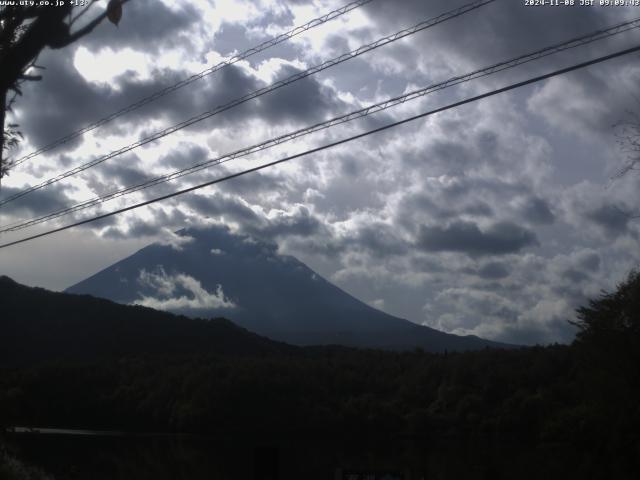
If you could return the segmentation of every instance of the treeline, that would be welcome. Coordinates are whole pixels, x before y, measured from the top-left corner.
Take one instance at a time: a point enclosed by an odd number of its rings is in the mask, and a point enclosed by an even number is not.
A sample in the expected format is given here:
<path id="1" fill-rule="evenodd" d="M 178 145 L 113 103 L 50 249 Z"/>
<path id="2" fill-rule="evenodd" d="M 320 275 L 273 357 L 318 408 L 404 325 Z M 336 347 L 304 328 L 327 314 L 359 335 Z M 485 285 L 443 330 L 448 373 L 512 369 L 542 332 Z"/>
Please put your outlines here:
<path id="1" fill-rule="evenodd" d="M 262 348 L 254 354 L 234 357 L 209 353 L 163 355 L 150 353 L 94 362 L 60 361 L 0 370 L 0 424 L 135 431 L 211 433 L 230 435 L 330 434 L 419 439 L 424 442 L 513 441 L 532 447 L 563 445 L 588 453 L 594 464 L 587 470 L 602 468 L 621 479 L 640 469 L 640 368 L 640 275 L 634 274 L 613 293 L 601 297 L 578 311 L 580 332 L 574 345 L 442 354 L 361 350 L 336 347 L 318 347 L 271 352 Z"/>
<path id="2" fill-rule="evenodd" d="M 335 429 L 356 431 L 371 430 L 423 435 L 435 432 L 439 435 L 464 431 L 477 433 L 508 432 L 529 437 L 533 430 L 545 435 L 553 429 L 555 408 L 558 403 L 577 406 L 582 403 L 582 377 L 571 347 L 556 346 L 512 351 L 488 351 L 437 355 L 420 352 L 400 353 L 329 348 L 308 349 L 296 356 L 230 358 L 204 355 L 167 357 L 153 356 L 130 357 L 107 363 L 93 364 L 61 363 L 1 371 L 0 377 L 0 408 L 8 424 L 147 431 L 199 432 L 245 430 Z"/>
<path id="3" fill-rule="evenodd" d="M 325 348 L 290 357 L 251 357 L 230 359 L 210 356 L 124 358 L 118 361 L 93 365 L 59 363 L 16 370 L 5 370 L 0 373 L 0 410 L 5 424 L 135 431 L 224 432 L 312 430 L 391 433 L 429 437 L 469 435 L 510 435 L 526 441 L 562 441 L 599 444 L 613 442 L 618 434 L 638 432 L 637 411 L 627 381 L 606 369 L 587 368 L 575 347 L 555 346 L 508 351 L 487 351 L 436 355 L 418 352 L 396 353 Z"/>

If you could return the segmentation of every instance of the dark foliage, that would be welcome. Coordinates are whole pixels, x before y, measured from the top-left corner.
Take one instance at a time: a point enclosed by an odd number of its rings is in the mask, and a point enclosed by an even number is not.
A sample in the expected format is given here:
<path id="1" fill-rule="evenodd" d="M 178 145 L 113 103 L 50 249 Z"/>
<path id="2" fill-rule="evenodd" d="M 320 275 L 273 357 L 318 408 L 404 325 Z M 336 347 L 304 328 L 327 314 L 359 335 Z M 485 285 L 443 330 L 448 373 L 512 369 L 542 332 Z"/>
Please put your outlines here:
<path id="1" fill-rule="evenodd" d="M 2 307 L 2 319 L 0 323 L 0 365 L 23 365 L 46 361 L 75 361 L 92 362 L 134 355 L 147 354 L 165 355 L 211 353 L 230 355 L 285 353 L 296 348 L 282 343 L 275 342 L 247 331 L 224 319 L 191 319 L 139 306 L 125 306 L 86 295 L 69 295 L 23 286 L 6 277 L 0 277 L 0 303 Z"/>
<path id="2" fill-rule="evenodd" d="M 82 296 L 87 309 L 60 321 L 65 295 L 37 290 L 42 300 L 21 307 L 31 315 L 22 317 L 22 336 L 2 341 L 4 350 L 13 341 L 24 351 L 20 368 L 6 365 L 0 372 L 0 408 L 5 424 L 111 429 L 133 431 L 210 432 L 232 436 L 245 436 L 305 434 L 417 439 L 430 444 L 477 445 L 496 443 L 522 445 L 521 452 L 558 452 L 569 447 L 583 463 L 573 472 L 594 478 L 632 478 L 640 469 L 640 408 L 637 372 L 637 330 L 638 274 L 633 274 L 615 293 L 607 294 L 579 311 L 581 332 L 574 345 L 442 354 L 361 350 L 339 347 L 291 348 L 253 335 L 226 322 L 193 321 L 140 308 L 133 309 Z M 31 290 L 4 279 L 2 303 L 19 309 L 21 292 Z M 70 346 L 72 342 L 89 342 L 88 331 L 98 332 L 105 345 L 94 339 L 90 348 Z M 59 350 L 41 339 L 53 334 Z M 35 349 L 46 348 L 46 355 L 38 356 L 28 342 L 34 342 Z M 65 337 L 64 328 L 73 328 L 83 332 Z M 4 333 L 12 322 L 2 318 Z M 135 312 L 128 317 L 119 317 L 125 310 Z M 244 355 L 229 356 L 235 350 L 244 351 Z M 121 332 L 115 336 L 108 333 L 111 328 Z M 179 334 L 175 321 L 180 323 L 183 333 Z M 10 355 L 19 355 L 17 346 Z M 197 334 L 184 333 L 192 328 Z"/>
<path id="3" fill-rule="evenodd" d="M 112 15 L 116 9 L 121 16 L 122 5 L 130 0 L 111 0 L 106 10 L 78 29 L 73 29 L 75 22 L 79 19 L 96 4 L 96 0 L 84 1 L 80 7 L 71 1 L 61 2 L 21 2 L 0 6 L 0 163 L 0 180 L 12 165 L 4 156 L 6 150 L 16 146 L 22 135 L 15 124 L 5 125 L 7 111 L 11 111 L 12 106 L 18 96 L 22 95 L 22 84 L 26 81 L 40 81 L 43 76 L 32 74 L 32 69 L 43 69 L 34 63 L 44 48 L 59 49 L 70 45 L 91 32 L 107 17 L 113 22 Z M 9 98 L 11 91 L 13 95 Z"/>
<path id="4" fill-rule="evenodd" d="M 577 309 L 579 321 L 575 323 L 581 330 L 578 335 L 578 339 L 583 342 L 597 343 L 601 346 L 624 339 L 637 342 L 640 337 L 640 271 L 634 271 L 629 276 L 626 281 L 622 282 L 614 293 L 604 293 L 599 299 L 591 300 L 588 306 Z"/>

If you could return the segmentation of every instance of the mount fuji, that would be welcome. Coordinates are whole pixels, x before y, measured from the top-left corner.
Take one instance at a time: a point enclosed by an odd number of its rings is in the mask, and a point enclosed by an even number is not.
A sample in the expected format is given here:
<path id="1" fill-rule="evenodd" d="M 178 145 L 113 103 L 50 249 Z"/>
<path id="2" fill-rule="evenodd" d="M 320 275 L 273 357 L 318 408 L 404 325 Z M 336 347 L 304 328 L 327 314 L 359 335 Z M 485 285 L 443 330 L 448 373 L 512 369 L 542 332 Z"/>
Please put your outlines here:
<path id="1" fill-rule="evenodd" d="M 249 330 L 272 339 L 298 345 L 313 345 L 334 344 L 356 347 L 402 350 L 418 348 L 434 352 L 482 349 L 486 347 L 509 347 L 472 336 L 460 336 L 449 334 L 384 313 L 355 298 L 329 282 L 294 257 L 277 254 L 277 246 L 245 236 L 234 234 L 224 227 L 213 227 L 205 229 L 188 228 L 176 233 L 177 244 L 152 244 L 67 289 L 66 293 L 87 294 L 125 304 L 138 304 L 191 317 L 224 317 Z"/>

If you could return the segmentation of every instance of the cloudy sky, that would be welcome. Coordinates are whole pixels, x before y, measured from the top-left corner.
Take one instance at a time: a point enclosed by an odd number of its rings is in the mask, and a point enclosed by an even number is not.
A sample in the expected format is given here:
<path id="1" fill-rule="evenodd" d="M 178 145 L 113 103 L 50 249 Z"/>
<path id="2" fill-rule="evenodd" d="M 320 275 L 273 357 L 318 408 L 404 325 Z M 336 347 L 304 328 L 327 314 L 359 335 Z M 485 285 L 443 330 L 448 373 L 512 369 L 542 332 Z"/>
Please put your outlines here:
<path id="1" fill-rule="evenodd" d="M 160 204 L 0 251 L 0 272 L 26 284 L 61 290 L 179 228 L 222 222 L 237 231 L 272 241 L 348 292 L 386 312 L 449 332 L 519 343 L 567 342 L 574 333 L 568 322 L 576 306 L 621 281 L 640 259 L 640 221 L 630 217 L 640 211 L 640 176 L 634 172 L 611 183 L 610 178 L 625 162 L 613 125 L 640 111 L 640 55 L 635 54 L 472 104 Z M 28 219 L 156 175 L 167 173 L 394 96 L 566 40 L 640 15 L 640 7 L 527 7 L 523 1 L 501 0 L 361 56 L 221 114 L 1 207 L 0 224 Z M 140 98 L 346 3 L 338 0 L 193 0 L 189 2 L 130 0 L 118 29 L 107 22 L 69 49 L 43 52 L 38 63 L 46 68 L 43 81 L 27 85 L 16 105 L 14 120 L 20 124 L 26 139 L 14 154 L 17 158 Z M 3 197 L 307 68 L 456 7 L 465 1 L 376 0 L 342 17 L 197 82 L 58 149 L 25 162 L 2 181 Z M 103 205 L 85 215 L 112 209 L 334 141 L 380 125 L 559 68 L 640 43 L 640 31 L 632 31 L 423 98 L 368 118 L 327 130 Z M 2 243 L 71 221 L 70 218 L 2 236 Z"/>

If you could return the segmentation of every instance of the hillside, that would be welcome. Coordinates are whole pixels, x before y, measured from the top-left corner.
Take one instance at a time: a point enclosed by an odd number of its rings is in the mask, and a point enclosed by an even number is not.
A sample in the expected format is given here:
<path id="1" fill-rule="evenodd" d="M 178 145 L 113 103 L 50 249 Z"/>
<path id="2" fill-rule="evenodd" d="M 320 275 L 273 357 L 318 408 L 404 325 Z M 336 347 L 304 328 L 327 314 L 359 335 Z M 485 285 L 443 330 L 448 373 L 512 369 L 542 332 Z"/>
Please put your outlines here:
<path id="1" fill-rule="evenodd" d="M 0 298 L 10 315 L 1 317 L 0 424 L 141 432 L 173 432 L 209 434 L 227 442 L 233 438 L 253 444 L 290 441 L 305 448 L 311 440 L 332 446 L 338 441 L 361 446 L 368 440 L 380 442 L 384 451 L 404 440 L 413 442 L 405 448 L 413 453 L 415 478 L 598 478 L 635 479 L 640 468 L 637 453 L 640 447 L 640 379 L 637 368 L 640 343 L 637 308 L 640 275 L 634 274 L 613 293 L 604 295 L 578 310 L 579 335 L 573 345 L 436 354 L 420 351 L 390 352 L 339 347 L 290 347 L 257 337 L 224 321 L 197 321 L 86 297 L 60 294 L 20 286 L 5 277 L 0 280 Z M 37 358 L 42 363 L 15 368 L 5 362 Z M 127 322 L 137 327 L 120 326 L 117 322 Z M 447 464 L 432 463 L 447 457 Z M 94 478 L 89 475 L 63 478 Z M 140 311 L 148 317 L 139 321 Z"/>
<path id="2" fill-rule="evenodd" d="M 138 306 L 127 306 L 85 295 L 72 295 L 23 286 L 4 276 L 0 278 L 0 301 L 3 311 L 0 323 L 0 365 L 27 363 L 56 360 L 92 360 L 144 354 L 195 354 L 200 353 L 233 355 L 277 353 L 291 351 L 294 347 L 272 341 L 247 331 L 222 318 L 210 320 L 193 319 Z"/>

